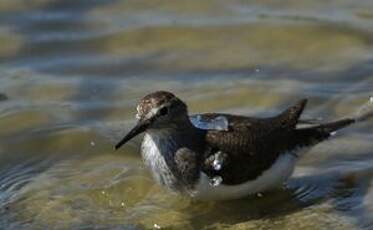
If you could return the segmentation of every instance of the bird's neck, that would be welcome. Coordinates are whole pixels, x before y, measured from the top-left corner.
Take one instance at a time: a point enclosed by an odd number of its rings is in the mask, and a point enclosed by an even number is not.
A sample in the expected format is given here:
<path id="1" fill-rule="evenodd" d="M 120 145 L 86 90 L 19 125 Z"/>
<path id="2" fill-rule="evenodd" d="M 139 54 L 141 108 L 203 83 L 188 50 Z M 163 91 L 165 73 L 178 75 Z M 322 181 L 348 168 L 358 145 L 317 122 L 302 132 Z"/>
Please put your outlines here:
<path id="1" fill-rule="evenodd" d="M 153 148 L 157 148 L 162 156 L 167 159 L 172 158 L 177 150 L 182 147 L 191 148 L 196 144 L 195 143 L 201 140 L 201 134 L 200 130 L 191 125 L 182 125 L 171 127 L 172 128 L 151 129 L 147 130 L 145 134 L 143 145 L 149 145 Z"/>

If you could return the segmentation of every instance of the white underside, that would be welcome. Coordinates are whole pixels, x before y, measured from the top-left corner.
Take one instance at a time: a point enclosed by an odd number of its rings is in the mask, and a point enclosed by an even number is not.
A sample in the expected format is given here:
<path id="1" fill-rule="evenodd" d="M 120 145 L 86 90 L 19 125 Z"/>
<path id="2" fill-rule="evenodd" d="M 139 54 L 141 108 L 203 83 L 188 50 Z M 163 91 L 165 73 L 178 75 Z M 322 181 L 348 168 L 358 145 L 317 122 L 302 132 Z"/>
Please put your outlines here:
<path id="1" fill-rule="evenodd" d="M 199 181 L 195 189 L 191 194 L 192 197 L 199 200 L 224 200 L 235 199 L 267 190 L 277 187 L 281 185 L 290 177 L 294 169 L 297 158 L 296 156 L 292 154 L 287 153 L 280 156 L 273 165 L 260 176 L 253 181 L 249 181 L 239 185 L 227 185 L 221 184 L 217 186 L 210 185 L 210 180 L 208 176 L 202 173 Z"/>

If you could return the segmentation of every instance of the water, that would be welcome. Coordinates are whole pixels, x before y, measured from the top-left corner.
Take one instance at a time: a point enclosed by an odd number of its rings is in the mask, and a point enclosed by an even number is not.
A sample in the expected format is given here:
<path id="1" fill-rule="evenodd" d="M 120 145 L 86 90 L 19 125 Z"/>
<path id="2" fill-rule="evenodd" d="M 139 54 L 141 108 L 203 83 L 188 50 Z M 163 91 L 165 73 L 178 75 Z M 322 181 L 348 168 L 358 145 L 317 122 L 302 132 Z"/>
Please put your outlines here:
<path id="1" fill-rule="evenodd" d="M 332 140 L 314 147 L 299 163 L 293 177 L 285 188 L 237 201 L 210 203 L 196 202 L 166 192 L 155 184 L 144 167 L 138 153 L 139 137 L 118 151 L 113 151 L 113 146 L 134 123 L 135 107 L 140 97 L 156 89 L 171 90 L 187 102 L 192 113 L 210 112 L 214 111 L 250 115 L 268 116 L 277 113 L 298 99 L 310 98 L 303 118 L 328 120 L 355 114 L 373 95 L 373 2 L 369 0 L 295 1 L 178 1 L 115 1 L 1 0 L 0 8 L 0 229 L 7 229 L 155 229 L 162 228 L 197 229 L 373 229 L 373 189 L 372 184 L 373 166 L 373 121 L 367 121 L 337 133 Z"/>

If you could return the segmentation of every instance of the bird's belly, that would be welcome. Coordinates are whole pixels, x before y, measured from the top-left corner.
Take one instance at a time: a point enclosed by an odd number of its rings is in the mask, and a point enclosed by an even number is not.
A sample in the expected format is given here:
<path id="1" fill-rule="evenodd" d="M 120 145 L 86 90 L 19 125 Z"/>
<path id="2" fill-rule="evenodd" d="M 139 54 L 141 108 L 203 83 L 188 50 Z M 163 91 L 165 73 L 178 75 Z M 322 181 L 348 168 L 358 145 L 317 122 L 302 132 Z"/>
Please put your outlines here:
<path id="1" fill-rule="evenodd" d="M 237 185 L 227 185 L 221 184 L 216 186 L 210 185 L 210 178 L 206 174 L 202 173 L 199 181 L 194 190 L 191 194 L 192 197 L 199 200 L 224 200 L 235 199 L 267 190 L 275 187 L 280 185 L 288 179 L 292 174 L 297 157 L 295 155 L 286 153 L 279 156 L 279 157 L 273 165 L 254 180 L 248 181 L 244 183 Z"/>

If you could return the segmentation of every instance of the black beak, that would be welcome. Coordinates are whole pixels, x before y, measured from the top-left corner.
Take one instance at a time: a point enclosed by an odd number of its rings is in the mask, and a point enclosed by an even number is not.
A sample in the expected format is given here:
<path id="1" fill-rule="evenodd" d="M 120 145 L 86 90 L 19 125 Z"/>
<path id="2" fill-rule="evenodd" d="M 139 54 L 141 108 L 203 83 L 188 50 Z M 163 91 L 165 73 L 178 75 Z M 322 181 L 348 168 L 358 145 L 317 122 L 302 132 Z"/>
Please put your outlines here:
<path id="1" fill-rule="evenodd" d="M 115 145 L 114 149 L 116 150 L 120 148 L 123 145 L 136 136 L 141 133 L 145 131 L 148 127 L 150 123 L 149 121 L 139 121 L 136 125 L 120 142 Z"/>

